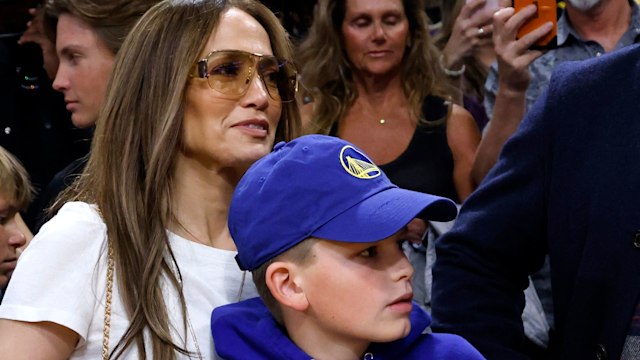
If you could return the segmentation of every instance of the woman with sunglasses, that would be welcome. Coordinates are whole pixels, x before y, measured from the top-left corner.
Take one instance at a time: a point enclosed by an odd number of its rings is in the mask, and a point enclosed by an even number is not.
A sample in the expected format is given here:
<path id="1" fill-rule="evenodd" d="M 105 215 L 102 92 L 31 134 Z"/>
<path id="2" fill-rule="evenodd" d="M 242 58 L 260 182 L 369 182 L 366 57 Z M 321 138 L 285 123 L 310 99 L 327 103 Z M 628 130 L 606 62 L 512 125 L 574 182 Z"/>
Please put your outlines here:
<path id="1" fill-rule="evenodd" d="M 266 8 L 253 0 L 201 1 L 166 0 L 149 10 L 130 33 L 116 59 L 103 108 L 98 119 L 91 156 L 81 178 L 62 196 L 66 203 L 33 240 L 17 268 L 0 310 L 0 353 L 8 358 L 51 359 L 139 358 L 143 359 L 216 358 L 209 329 L 210 312 L 214 307 L 258 295 L 250 279 L 236 266 L 235 248 L 227 228 L 228 205 L 236 183 L 250 164 L 271 151 L 274 141 L 292 139 L 298 131 L 299 117 L 295 100 L 296 75 L 291 64 L 291 47 L 276 17 Z"/>

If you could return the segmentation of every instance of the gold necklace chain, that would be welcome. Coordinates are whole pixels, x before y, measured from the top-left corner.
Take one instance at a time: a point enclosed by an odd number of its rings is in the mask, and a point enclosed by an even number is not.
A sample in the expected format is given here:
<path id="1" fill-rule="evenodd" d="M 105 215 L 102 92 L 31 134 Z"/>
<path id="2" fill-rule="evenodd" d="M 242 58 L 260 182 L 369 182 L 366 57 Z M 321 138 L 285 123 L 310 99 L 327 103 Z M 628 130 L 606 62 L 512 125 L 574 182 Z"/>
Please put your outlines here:
<path id="1" fill-rule="evenodd" d="M 182 230 L 183 230 L 195 240 L 199 243 L 203 244 L 204 245 L 212 246 L 212 243 L 210 239 L 208 243 L 203 242 L 202 240 L 190 231 L 174 216 L 174 219 L 175 221 Z"/>

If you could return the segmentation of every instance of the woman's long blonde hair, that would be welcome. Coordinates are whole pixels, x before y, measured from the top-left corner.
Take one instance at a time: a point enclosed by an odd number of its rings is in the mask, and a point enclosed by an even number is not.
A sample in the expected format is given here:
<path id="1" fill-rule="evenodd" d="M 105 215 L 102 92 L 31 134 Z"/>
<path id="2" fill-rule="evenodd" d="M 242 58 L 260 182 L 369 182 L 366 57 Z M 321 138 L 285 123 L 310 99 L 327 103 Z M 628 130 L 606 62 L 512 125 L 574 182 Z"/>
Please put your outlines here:
<path id="1" fill-rule="evenodd" d="M 301 85 L 313 97 L 314 109 L 310 127 L 305 132 L 328 134 L 334 125 L 344 116 L 346 111 L 354 102 L 358 95 L 353 76 L 352 66 L 344 50 L 341 29 L 346 10 L 346 0 L 319 0 L 314 15 L 314 19 L 307 38 L 302 42 L 297 52 L 297 61 L 301 68 Z M 438 65 L 438 53 L 428 32 L 429 21 L 422 0 L 401 0 L 409 23 L 410 39 L 403 58 L 401 74 L 404 91 L 415 117 L 423 121 L 421 114 L 423 101 L 429 94 L 449 98 L 445 77 Z"/>
<path id="2" fill-rule="evenodd" d="M 85 170 L 76 183 L 64 193 L 58 203 L 77 200 L 97 204 L 107 228 L 108 241 L 112 245 L 120 294 L 131 324 L 110 355 L 118 359 L 131 344 L 137 344 L 139 358 L 175 359 L 176 353 L 191 354 L 171 337 L 169 319 L 160 280 L 164 275 L 179 294 L 183 315 L 187 309 L 181 286 L 180 273 L 172 253 L 166 232 L 172 216 L 172 188 L 176 154 L 182 145 L 181 132 L 184 113 L 185 92 L 190 72 L 224 11 L 235 7 L 254 17 L 268 32 L 274 55 L 292 60 L 291 46 L 278 20 L 266 7 L 252 0 L 166 0 L 153 7 L 142 17 L 125 41 L 116 59 L 103 108 L 99 116 L 89 161 Z M 289 140 L 298 134 L 300 121 L 297 104 L 293 102 L 284 104 L 275 140 Z M 152 350 L 144 347 L 143 330 L 149 332 Z M 187 321 L 183 320 L 183 331 L 187 332 Z"/>

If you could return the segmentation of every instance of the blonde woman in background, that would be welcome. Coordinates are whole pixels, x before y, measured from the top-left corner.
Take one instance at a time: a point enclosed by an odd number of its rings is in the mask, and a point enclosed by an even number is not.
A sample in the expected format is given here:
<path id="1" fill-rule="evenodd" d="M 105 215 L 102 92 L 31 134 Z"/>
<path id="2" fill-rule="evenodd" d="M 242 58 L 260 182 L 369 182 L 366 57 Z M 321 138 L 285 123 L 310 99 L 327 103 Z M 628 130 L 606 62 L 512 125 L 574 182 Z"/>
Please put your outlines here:
<path id="1" fill-rule="evenodd" d="M 320 0 L 308 36 L 298 49 L 298 63 L 301 67 L 301 82 L 308 94 L 303 111 L 303 122 L 307 133 L 332 134 L 353 143 L 366 152 L 394 183 L 400 187 L 450 198 L 458 202 L 463 202 L 475 187 L 470 174 L 480 134 L 472 116 L 461 107 L 451 103 L 446 81 L 438 63 L 438 53 L 428 33 L 428 21 L 423 1 L 417 0 Z M 425 221 L 415 220 L 409 224 L 410 240 L 418 243 L 422 241 L 426 228 Z M 424 252 L 420 252 L 421 265 L 414 262 L 414 266 L 424 268 Z M 417 284 L 424 282 L 418 279 L 413 282 Z"/>

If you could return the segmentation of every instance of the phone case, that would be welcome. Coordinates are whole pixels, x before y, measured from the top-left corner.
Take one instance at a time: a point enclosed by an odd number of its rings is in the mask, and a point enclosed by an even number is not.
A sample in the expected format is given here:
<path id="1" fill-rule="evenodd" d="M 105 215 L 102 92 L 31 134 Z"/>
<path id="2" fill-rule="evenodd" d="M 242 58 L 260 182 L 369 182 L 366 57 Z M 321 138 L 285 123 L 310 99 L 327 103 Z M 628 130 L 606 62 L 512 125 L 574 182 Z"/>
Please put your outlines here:
<path id="1" fill-rule="evenodd" d="M 546 22 L 553 22 L 553 29 L 546 35 L 534 44 L 533 49 L 547 49 L 557 47 L 557 17 L 556 0 L 514 0 L 514 7 L 516 12 L 520 11 L 521 9 L 530 4 L 535 4 L 537 7 L 537 14 L 523 25 L 518 32 L 517 37 L 520 38 L 539 27 Z"/>

